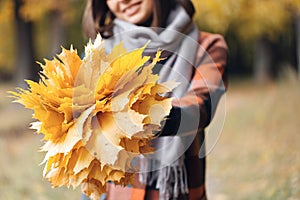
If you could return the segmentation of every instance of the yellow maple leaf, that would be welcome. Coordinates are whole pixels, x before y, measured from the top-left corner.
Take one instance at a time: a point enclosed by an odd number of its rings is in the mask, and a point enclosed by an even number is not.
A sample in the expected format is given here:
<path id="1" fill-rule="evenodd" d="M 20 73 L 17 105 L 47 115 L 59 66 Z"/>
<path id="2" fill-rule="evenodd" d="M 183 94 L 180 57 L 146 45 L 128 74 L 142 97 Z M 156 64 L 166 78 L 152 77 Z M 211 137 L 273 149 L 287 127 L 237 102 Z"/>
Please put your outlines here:
<path id="1" fill-rule="evenodd" d="M 57 59 L 45 60 L 45 64 L 41 64 L 42 70 L 39 83 L 28 80 L 29 90 L 19 89 L 11 93 L 17 102 L 34 111 L 33 117 L 39 121 L 32 123 L 31 127 L 44 135 L 45 144 L 41 148 L 46 154 L 42 164 L 45 164 L 43 174 L 51 183 L 53 187 L 66 186 L 76 187 L 82 184 L 82 191 L 93 199 L 98 199 L 100 195 L 106 191 L 106 182 L 110 181 L 120 185 L 128 185 L 133 179 L 131 163 L 135 156 L 145 153 L 150 153 L 154 150 L 150 145 L 150 141 L 156 136 L 152 133 L 159 130 L 161 123 L 169 113 L 172 106 L 172 99 L 165 95 L 178 85 L 174 82 L 158 83 L 159 77 L 151 72 L 156 63 L 161 60 L 159 51 L 149 64 L 149 58 L 142 55 L 146 47 L 127 52 L 121 43 L 115 46 L 110 54 L 105 55 L 104 43 L 99 35 L 96 40 L 88 43 L 85 49 L 85 56 L 82 60 L 73 48 L 69 50 L 63 49 Z"/>

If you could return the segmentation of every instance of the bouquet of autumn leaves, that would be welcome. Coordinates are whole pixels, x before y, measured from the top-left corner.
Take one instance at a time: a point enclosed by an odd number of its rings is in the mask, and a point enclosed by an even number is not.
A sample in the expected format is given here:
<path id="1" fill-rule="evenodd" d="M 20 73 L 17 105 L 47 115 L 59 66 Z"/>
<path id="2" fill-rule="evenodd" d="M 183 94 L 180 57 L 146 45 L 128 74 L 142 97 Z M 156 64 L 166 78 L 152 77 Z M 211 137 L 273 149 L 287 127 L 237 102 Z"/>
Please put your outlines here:
<path id="1" fill-rule="evenodd" d="M 161 123 L 170 112 L 172 99 L 165 96 L 178 84 L 174 82 L 158 83 L 159 76 L 152 74 L 152 70 L 156 63 L 161 60 L 160 56 L 161 52 L 159 50 L 151 62 L 149 57 L 142 56 L 145 47 L 128 52 L 123 48 L 122 43 L 114 47 L 110 54 L 105 54 L 104 43 L 98 34 L 94 43 L 89 42 L 85 49 L 85 56 L 82 60 L 74 49 L 64 50 L 52 60 L 45 60 L 45 64 L 41 64 L 40 82 L 26 81 L 29 86 L 27 90 L 19 88 L 17 92 L 11 92 L 16 101 L 33 110 L 33 118 L 37 119 L 37 122 L 33 122 L 31 128 L 36 129 L 38 133 L 44 134 L 45 143 L 40 149 L 46 153 L 43 163 L 44 167 L 43 176 L 49 180 L 53 187 L 66 186 L 75 188 L 81 184 L 82 190 L 85 194 L 93 199 L 98 199 L 100 195 L 106 191 L 106 182 L 111 181 L 118 185 L 129 185 L 133 179 L 133 170 L 132 162 L 137 155 L 154 152 L 150 142 L 155 136 L 154 132 L 160 130 Z"/>

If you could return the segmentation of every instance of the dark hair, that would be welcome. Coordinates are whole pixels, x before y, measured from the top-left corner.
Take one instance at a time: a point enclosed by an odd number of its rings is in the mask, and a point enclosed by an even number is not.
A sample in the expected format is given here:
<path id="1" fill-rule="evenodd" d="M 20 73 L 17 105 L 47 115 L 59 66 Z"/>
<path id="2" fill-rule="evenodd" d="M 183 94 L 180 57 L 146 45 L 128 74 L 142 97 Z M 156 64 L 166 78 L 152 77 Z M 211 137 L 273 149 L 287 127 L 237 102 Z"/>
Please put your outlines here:
<path id="1" fill-rule="evenodd" d="M 95 38 L 97 33 L 100 33 L 103 38 L 109 38 L 112 34 L 113 20 L 115 17 L 109 9 L 107 5 L 106 0 L 87 0 L 82 22 L 83 27 L 83 31 L 86 36 L 90 38 Z M 150 26 L 155 27 L 160 27 L 164 28 L 166 25 L 167 19 L 171 10 L 175 8 L 177 3 L 180 3 L 191 17 L 192 17 L 195 11 L 191 0 L 154 0 L 154 7 L 152 19 Z"/>

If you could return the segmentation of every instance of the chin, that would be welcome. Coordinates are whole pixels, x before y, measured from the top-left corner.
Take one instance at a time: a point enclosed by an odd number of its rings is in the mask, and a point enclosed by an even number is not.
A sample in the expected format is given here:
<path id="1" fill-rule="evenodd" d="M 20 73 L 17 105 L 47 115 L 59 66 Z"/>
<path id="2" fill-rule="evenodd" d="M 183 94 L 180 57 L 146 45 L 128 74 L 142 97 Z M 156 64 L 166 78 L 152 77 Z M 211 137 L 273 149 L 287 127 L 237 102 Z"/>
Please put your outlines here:
<path id="1" fill-rule="evenodd" d="M 133 17 L 129 19 L 127 19 L 127 21 L 133 24 L 140 24 L 144 22 L 144 20 L 145 22 L 144 17 L 136 16 L 137 17 Z"/>

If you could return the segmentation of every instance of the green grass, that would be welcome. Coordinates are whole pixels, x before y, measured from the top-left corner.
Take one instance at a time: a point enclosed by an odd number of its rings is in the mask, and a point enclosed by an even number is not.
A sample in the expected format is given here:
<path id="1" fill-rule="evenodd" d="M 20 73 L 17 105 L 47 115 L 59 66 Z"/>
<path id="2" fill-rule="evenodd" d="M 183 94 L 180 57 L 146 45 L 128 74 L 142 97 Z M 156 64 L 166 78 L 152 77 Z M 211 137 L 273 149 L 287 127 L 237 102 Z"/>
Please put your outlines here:
<path id="1" fill-rule="evenodd" d="M 222 121 L 222 108 L 226 109 L 226 116 L 224 126 L 220 135 L 207 135 L 208 147 L 213 147 L 207 158 L 207 182 L 208 198 L 215 200 L 253 200 L 261 199 L 268 200 L 295 200 L 300 199 L 300 110 L 300 82 L 290 75 L 276 83 L 260 86 L 254 85 L 249 82 L 232 82 L 226 96 L 226 108 L 221 103 L 214 121 Z M 80 188 L 76 189 L 58 188 L 52 189 L 48 181 L 42 178 L 43 166 L 39 166 L 44 154 L 38 152 L 42 137 L 28 130 L 28 125 L 31 113 L 19 107 L 17 108 L 9 106 L 9 99 L 4 98 L 6 89 L 13 90 L 11 86 L 0 85 L 0 106 L 0 199 L 36 199 L 40 200 L 55 199 L 80 199 Z"/>

